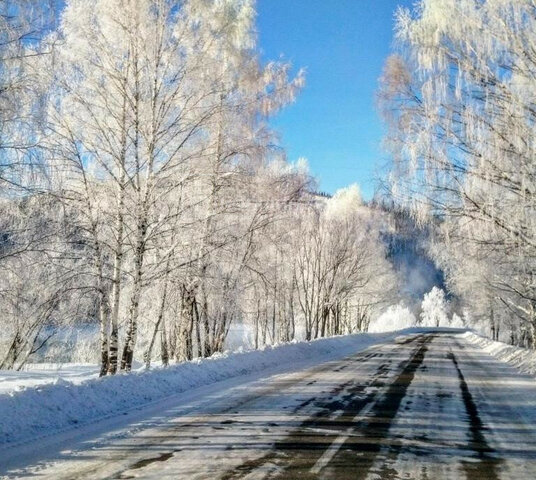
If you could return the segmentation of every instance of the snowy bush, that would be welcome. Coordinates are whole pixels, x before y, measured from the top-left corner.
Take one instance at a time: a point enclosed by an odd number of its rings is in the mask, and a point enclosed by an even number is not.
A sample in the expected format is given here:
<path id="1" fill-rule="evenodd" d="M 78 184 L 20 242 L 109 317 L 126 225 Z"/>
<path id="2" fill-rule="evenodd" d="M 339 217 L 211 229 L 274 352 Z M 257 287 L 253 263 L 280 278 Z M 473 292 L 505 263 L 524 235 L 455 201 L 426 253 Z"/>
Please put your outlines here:
<path id="1" fill-rule="evenodd" d="M 463 319 L 458 315 L 455 312 L 452 316 L 450 323 L 450 326 L 453 328 L 464 328 L 465 326 Z"/>
<path id="2" fill-rule="evenodd" d="M 402 303 L 391 306 L 382 314 L 379 317 L 372 321 L 369 327 L 369 332 L 373 333 L 399 330 L 408 327 L 415 326 L 417 322 L 416 318 L 409 308 Z"/>
<path id="3" fill-rule="evenodd" d="M 348 187 L 344 188 L 337 191 L 332 198 L 327 200 L 325 214 L 328 219 L 338 219 L 344 221 L 356 213 L 362 204 L 362 199 L 360 190 L 358 184 L 353 184 Z"/>

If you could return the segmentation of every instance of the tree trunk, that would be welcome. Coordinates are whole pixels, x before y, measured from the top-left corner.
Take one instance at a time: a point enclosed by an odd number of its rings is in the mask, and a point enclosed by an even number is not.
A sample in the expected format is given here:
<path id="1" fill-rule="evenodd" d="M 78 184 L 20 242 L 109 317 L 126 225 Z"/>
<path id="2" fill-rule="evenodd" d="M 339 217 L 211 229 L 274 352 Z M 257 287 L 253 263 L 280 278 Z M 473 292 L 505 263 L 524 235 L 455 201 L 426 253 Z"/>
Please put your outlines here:
<path id="1" fill-rule="evenodd" d="M 127 371 L 131 371 L 133 358 L 137 337 L 137 333 L 139 310 L 139 304 L 141 296 L 144 249 L 145 229 L 143 222 L 140 228 L 140 234 L 136 251 L 135 263 L 136 268 L 132 295 L 131 297 L 125 344 L 123 350 L 121 362 L 121 370 Z"/>
<path id="2" fill-rule="evenodd" d="M 101 377 L 106 375 L 108 371 L 109 365 L 109 306 L 106 294 L 102 289 L 100 295 L 99 315 L 100 319 L 100 332 L 101 354 L 101 366 L 99 374 Z"/>
<path id="3" fill-rule="evenodd" d="M 114 264 L 112 278 L 112 302 L 110 322 L 111 326 L 109 345 L 109 357 L 108 374 L 112 375 L 116 373 L 118 365 L 118 335 L 119 311 L 121 291 L 121 283 L 123 256 L 124 216 L 123 218 L 124 200 L 124 188 L 120 184 L 119 189 L 118 210 L 116 218 L 116 224 L 117 238 L 114 259 Z M 124 174 L 121 178 L 124 180 Z"/>
<path id="4" fill-rule="evenodd" d="M 197 300 L 194 300 L 193 307 L 194 311 L 195 325 L 196 334 L 197 354 L 197 358 L 201 358 L 203 354 L 202 347 L 201 331 L 200 324 L 201 319 L 200 318 L 199 310 Z"/>
<path id="5" fill-rule="evenodd" d="M 141 290 L 140 282 L 136 282 L 134 286 L 134 292 L 132 296 L 126 335 L 121 361 L 121 370 L 129 372 L 132 368 L 133 356 L 137 338 L 137 323 L 139 311 L 139 302 Z"/>
<path id="6" fill-rule="evenodd" d="M 162 321 L 161 334 L 160 338 L 161 340 L 161 357 L 162 365 L 164 366 L 168 366 L 169 364 L 169 351 L 167 341 L 167 336 L 165 319 L 163 317 Z"/>
<path id="7" fill-rule="evenodd" d="M 166 302 L 168 284 L 167 279 L 167 273 L 164 282 L 163 291 L 162 293 L 158 316 L 156 321 L 151 339 L 148 347 L 144 355 L 146 369 L 150 368 L 152 352 L 158 331 L 160 330 L 164 314 Z M 169 260 L 166 266 L 166 268 L 169 268 Z"/>

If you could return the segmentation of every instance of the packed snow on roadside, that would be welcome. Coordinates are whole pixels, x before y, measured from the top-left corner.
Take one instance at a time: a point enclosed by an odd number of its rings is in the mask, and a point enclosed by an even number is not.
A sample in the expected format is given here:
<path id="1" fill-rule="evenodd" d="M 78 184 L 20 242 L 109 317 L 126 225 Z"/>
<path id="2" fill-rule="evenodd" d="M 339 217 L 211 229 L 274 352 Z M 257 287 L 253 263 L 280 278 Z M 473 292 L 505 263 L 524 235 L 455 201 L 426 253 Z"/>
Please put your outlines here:
<path id="1" fill-rule="evenodd" d="M 267 375 L 272 371 L 282 372 L 341 358 L 365 349 L 373 345 L 395 340 L 398 335 L 419 333 L 420 329 L 409 329 L 398 332 L 371 334 L 360 334 L 321 339 L 310 342 L 296 342 L 267 347 L 261 350 L 219 354 L 207 359 L 199 359 L 164 368 L 156 368 L 149 371 L 142 370 L 110 377 L 84 379 L 84 375 L 92 377 L 96 371 L 80 366 L 77 376 L 75 368 L 41 370 L 42 375 L 36 370 L 29 372 L 0 372 L 0 378 L 9 380 L 9 389 L 4 387 L 0 395 L 0 445 L 11 445 L 85 424 L 137 408 L 172 395 L 227 379 L 258 373 Z"/>
<path id="2" fill-rule="evenodd" d="M 525 374 L 536 375 L 536 351 L 506 344 L 505 343 L 491 340 L 474 332 L 470 331 L 463 334 L 464 338 L 473 344 L 481 348 L 482 350 L 498 359 L 515 367 Z"/>

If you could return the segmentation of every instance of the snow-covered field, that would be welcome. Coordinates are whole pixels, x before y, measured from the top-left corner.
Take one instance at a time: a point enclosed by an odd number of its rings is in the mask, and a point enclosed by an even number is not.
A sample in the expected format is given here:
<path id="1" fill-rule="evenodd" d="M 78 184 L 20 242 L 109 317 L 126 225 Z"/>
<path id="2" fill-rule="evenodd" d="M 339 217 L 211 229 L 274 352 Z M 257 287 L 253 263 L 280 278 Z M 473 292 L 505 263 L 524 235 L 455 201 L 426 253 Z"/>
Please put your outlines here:
<path id="1" fill-rule="evenodd" d="M 310 342 L 297 342 L 270 347 L 256 351 L 241 351 L 217 355 L 207 359 L 191 361 L 166 368 L 156 368 L 150 371 L 139 370 L 129 374 L 123 374 L 112 377 L 96 378 L 98 369 L 93 365 L 36 365 L 22 372 L 12 372 L 0 371 L 1 388 L 0 393 L 0 445 L 10 445 L 78 426 L 110 416 L 114 416 L 175 394 L 228 379 L 257 373 L 281 372 L 344 357 L 377 344 L 391 341 L 401 334 L 417 333 L 422 330 L 413 328 L 397 332 L 353 335 L 322 339 Z"/>

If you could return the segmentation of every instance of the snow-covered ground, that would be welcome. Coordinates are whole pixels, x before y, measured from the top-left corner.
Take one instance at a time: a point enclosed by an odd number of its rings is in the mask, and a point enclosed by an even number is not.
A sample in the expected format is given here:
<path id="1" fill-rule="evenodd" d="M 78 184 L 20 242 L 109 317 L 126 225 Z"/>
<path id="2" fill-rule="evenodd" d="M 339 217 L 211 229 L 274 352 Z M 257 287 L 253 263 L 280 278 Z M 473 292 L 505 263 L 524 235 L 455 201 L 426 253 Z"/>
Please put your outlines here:
<path id="1" fill-rule="evenodd" d="M 195 366 L 200 374 L 210 365 L 224 367 L 235 376 L 163 398 L 142 408 L 95 423 L 15 445 L 0 447 L 0 475 L 19 478 L 67 479 L 100 478 L 195 479 L 214 478 L 364 478 L 409 478 L 420 479 L 480 478 L 504 480 L 536 477 L 536 384 L 534 378 L 491 356 L 504 348 L 463 330 L 429 329 L 423 334 L 416 330 L 385 334 L 342 337 L 304 344 L 286 345 L 260 352 L 248 352 L 205 361 Z M 158 371 L 125 376 L 141 380 L 164 373 Z M 72 389 L 80 389 L 87 384 L 100 384 L 104 380 L 91 380 Z M 367 346 L 371 346 L 354 355 L 347 355 Z M 180 372 L 182 365 L 167 370 Z M 242 372 L 236 367 L 244 363 Z M 266 357 L 262 364 L 257 357 Z"/>
<path id="2" fill-rule="evenodd" d="M 166 368 L 156 368 L 149 371 L 139 370 L 127 375 L 123 374 L 112 377 L 96 378 L 97 373 L 95 365 L 36 365 L 21 372 L 0 371 L 1 388 L 0 393 L 0 446 L 9 445 L 72 428 L 149 404 L 171 395 L 208 385 L 227 379 L 250 375 L 255 373 L 266 374 L 271 371 L 283 372 L 344 357 L 373 345 L 391 341 L 399 335 L 419 332 L 419 329 L 408 329 L 400 332 L 349 335 L 307 342 L 297 342 L 271 347 L 256 351 L 240 351 L 212 356 L 212 358 L 187 362 Z"/>
<path id="3" fill-rule="evenodd" d="M 174 394 L 227 379 L 251 374 L 255 372 L 264 373 L 276 368 L 280 371 L 288 370 L 297 364 L 304 365 L 340 358 L 378 343 L 391 341 L 395 336 L 423 331 L 415 328 L 396 332 L 352 335 L 319 340 L 312 342 L 298 342 L 271 347 L 258 351 L 238 351 L 173 366 L 166 369 L 156 368 L 148 372 L 141 368 L 129 375 L 121 375 L 99 379 L 97 366 L 90 364 L 30 364 L 22 372 L 0 371 L 0 410 L 3 414 L 0 418 L 0 445 L 11 444 L 44 435 L 136 408 Z M 465 339 L 502 361 L 506 362 L 525 373 L 536 374 L 536 352 L 492 341 L 473 332 L 463 333 Z"/>

